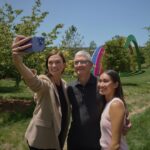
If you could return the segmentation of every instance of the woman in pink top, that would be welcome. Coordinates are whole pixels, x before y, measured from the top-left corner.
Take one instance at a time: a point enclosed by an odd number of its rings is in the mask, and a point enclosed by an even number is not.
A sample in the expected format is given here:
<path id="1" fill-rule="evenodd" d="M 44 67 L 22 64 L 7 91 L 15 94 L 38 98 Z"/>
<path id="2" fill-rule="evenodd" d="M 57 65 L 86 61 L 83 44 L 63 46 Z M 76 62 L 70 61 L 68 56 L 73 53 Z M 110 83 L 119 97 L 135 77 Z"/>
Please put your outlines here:
<path id="1" fill-rule="evenodd" d="M 124 135 L 122 134 L 122 130 L 123 126 L 125 123 L 126 105 L 124 99 L 123 92 L 120 80 L 120 78 L 117 72 L 113 70 L 107 70 L 100 75 L 100 80 L 99 78 L 98 85 L 99 93 L 102 95 L 106 102 L 106 105 L 102 114 L 100 124 L 101 129 L 101 133 L 100 144 L 102 148 L 102 150 L 128 150 Z"/>

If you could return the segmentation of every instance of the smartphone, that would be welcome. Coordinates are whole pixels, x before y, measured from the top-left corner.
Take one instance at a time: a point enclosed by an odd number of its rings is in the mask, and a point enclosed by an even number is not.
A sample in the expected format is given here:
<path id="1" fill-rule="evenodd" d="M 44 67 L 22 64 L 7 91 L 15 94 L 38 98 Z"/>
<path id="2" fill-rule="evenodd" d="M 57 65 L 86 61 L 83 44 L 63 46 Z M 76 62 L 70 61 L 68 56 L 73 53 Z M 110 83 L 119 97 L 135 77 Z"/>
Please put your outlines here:
<path id="1" fill-rule="evenodd" d="M 34 37 L 28 42 L 32 44 L 32 46 L 26 49 L 25 52 L 29 53 L 42 52 L 45 48 L 45 39 L 42 37 Z"/>

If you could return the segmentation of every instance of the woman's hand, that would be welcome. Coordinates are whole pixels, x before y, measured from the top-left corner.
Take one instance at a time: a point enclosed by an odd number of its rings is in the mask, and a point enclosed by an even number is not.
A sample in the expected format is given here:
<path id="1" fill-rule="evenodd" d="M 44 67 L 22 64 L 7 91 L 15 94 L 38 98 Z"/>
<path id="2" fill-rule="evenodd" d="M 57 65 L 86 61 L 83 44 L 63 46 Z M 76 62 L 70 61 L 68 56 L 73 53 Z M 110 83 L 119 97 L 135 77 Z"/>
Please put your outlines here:
<path id="1" fill-rule="evenodd" d="M 23 55 L 26 54 L 25 49 L 26 49 L 32 46 L 32 44 L 27 41 L 31 40 L 31 37 L 27 37 L 20 35 L 16 36 L 16 37 L 12 45 L 12 53 L 13 61 L 15 65 L 15 66 L 26 81 L 27 78 L 27 80 L 33 78 L 35 75 L 36 74 L 32 72 L 31 69 L 26 66 L 23 62 Z"/>
<path id="2" fill-rule="evenodd" d="M 30 43 L 26 43 L 32 38 L 30 37 L 26 37 L 22 35 L 17 35 L 14 41 L 13 40 L 12 49 L 12 54 L 13 60 L 15 64 L 21 62 L 22 62 L 22 58 L 25 53 L 24 50 L 32 46 L 32 44 Z"/>

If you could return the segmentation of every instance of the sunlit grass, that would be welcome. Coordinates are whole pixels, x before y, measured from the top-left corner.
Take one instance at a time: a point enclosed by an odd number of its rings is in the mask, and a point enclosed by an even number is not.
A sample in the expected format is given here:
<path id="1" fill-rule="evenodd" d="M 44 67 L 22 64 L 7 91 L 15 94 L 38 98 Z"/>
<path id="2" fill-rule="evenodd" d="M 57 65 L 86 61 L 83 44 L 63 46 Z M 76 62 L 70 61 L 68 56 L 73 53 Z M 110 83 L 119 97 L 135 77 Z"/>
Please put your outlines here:
<path id="1" fill-rule="evenodd" d="M 123 84 L 123 88 L 125 95 L 125 99 L 128 105 L 129 109 L 129 111 L 135 111 L 136 109 L 140 109 L 147 106 L 148 104 L 149 106 L 150 90 L 150 68 L 146 70 L 145 71 L 144 73 L 133 76 L 126 77 L 122 77 L 121 79 Z"/>
<path id="2" fill-rule="evenodd" d="M 150 112 L 150 108 L 147 109 L 147 110 L 139 114 L 135 115 L 132 117 L 131 118 L 132 124 L 132 128 L 127 135 L 127 141 L 129 146 L 129 150 L 147 150 L 149 149 L 150 141 L 150 114 L 149 116 Z"/>

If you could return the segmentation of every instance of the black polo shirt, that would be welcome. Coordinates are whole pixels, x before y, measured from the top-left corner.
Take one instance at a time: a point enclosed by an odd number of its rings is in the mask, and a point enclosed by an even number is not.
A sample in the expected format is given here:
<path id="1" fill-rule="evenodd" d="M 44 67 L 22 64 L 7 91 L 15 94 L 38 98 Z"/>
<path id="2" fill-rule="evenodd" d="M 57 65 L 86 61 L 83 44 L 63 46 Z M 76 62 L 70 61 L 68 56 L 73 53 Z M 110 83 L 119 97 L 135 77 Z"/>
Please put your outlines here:
<path id="1" fill-rule="evenodd" d="M 86 85 L 85 86 L 81 85 L 78 81 L 74 82 L 69 88 L 68 86 L 68 94 L 70 102 L 72 106 L 72 119 L 71 126 L 69 132 L 67 144 L 68 144 L 68 150 L 79 149 L 91 149 L 96 150 L 100 149 L 99 141 L 100 137 L 100 114 L 98 101 L 97 96 L 97 79 L 91 74 L 90 78 Z"/>

